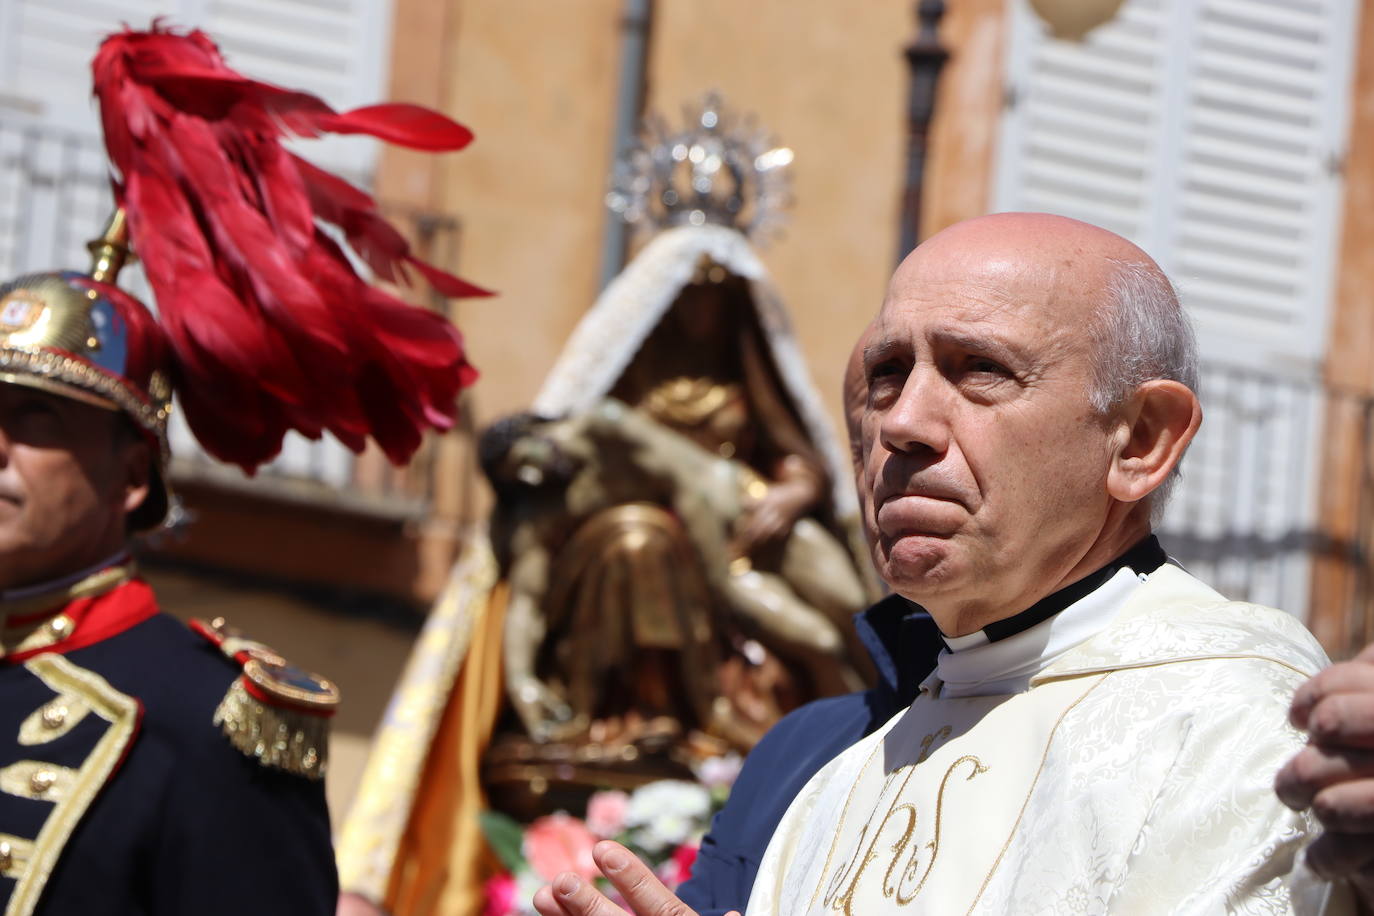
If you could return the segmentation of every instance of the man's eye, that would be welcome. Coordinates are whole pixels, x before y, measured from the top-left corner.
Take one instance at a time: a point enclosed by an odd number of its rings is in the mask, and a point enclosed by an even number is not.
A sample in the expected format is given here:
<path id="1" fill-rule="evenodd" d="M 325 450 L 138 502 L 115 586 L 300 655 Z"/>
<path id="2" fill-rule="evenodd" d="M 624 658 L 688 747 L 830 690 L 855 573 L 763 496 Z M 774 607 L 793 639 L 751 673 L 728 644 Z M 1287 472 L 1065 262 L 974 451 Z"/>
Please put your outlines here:
<path id="1" fill-rule="evenodd" d="M 1009 369 L 993 360 L 982 357 L 971 357 L 966 364 L 966 371 L 971 373 L 987 375 L 1008 376 L 1012 374 Z"/>
<path id="2" fill-rule="evenodd" d="M 38 400 L 28 400 L 13 406 L 6 412 L 9 416 L 29 419 L 36 418 L 45 418 L 57 416 L 57 410 L 51 405 L 44 401 Z"/>
<path id="3" fill-rule="evenodd" d="M 901 366 L 894 362 L 889 361 L 877 364 L 870 368 L 868 372 L 868 378 L 871 383 L 879 379 L 893 376 L 899 374 L 902 370 Z"/>

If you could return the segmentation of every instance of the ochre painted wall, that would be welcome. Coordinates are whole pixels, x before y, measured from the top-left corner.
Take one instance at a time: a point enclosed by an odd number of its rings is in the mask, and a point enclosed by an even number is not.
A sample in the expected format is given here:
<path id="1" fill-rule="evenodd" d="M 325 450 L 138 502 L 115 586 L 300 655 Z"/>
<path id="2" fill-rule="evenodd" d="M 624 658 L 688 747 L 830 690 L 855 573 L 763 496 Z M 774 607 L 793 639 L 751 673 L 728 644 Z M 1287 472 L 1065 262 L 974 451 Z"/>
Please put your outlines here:
<path id="1" fill-rule="evenodd" d="M 514 0 L 456 0 L 447 5 L 399 0 L 394 90 L 440 106 L 476 130 L 477 142 L 433 171 L 411 172 L 412 158 L 392 157 L 382 186 L 409 200 L 414 189 L 429 189 L 434 207 L 462 217 L 461 271 L 500 292 L 499 298 L 458 303 L 455 313 L 483 376 L 471 397 L 476 425 L 528 405 L 574 324 L 597 295 L 620 52 L 622 0 L 583 0 L 571 5 Z M 765 247 L 763 256 L 792 313 L 815 379 L 839 423 L 838 391 L 843 362 L 858 332 L 880 304 L 894 260 L 904 170 L 907 64 L 901 53 L 915 31 L 909 0 L 841 4 L 820 0 L 656 0 L 648 62 L 647 107 L 680 124 L 682 105 L 715 88 L 736 111 L 750 112 L 796 155 L 792 178 L 796 203 L 784 236 Z M 942 30 L 951 49 L 932 138 L 926 225 L 931 229 L 981 212 L 986 205 L 1001 89 L 1000 0 L 953 3 Z M 433 66 L 440 67 L 438 92 L 426 79 Z"/>
<path id="2" fill-rule="evenodd" d="M 466 0 L 453 3 L 446 70 L 434 76 L 445 83 L 447 109 L 475 131 L 478 139 L 467 150 L 448 159 L 438 200 L 440 210 L 460 215 L 464 225 L 461 268 L 466 277 L 499 291 L 498 298 L 461 302 L 455 313 L 482 377 L 471 397 L 478 424 L 527 406 L 576 321 L 597 294 L 599 244 L 605 213 L 602 201 L 612 136 L 612 106 L 617 68 L 619 0 L 580 0 L 576 3 L 550 3 L 539 0 Z"/>
<path id="3" fill-rule="evenodd" d="M 839 388 L 843 366 L 852 342 L 880 305 L 894 260 L 902 177 L 906 66 L 900 52 L 912 28 L 909 2 L 838 4 L 824 0 L 759 0 L 746 4 L 723 0 L 658 0 L 650 60 L 648 107 L 680 120 L 682 103 L 715 88 L 738 111 L 755 113 L 761 125 L 796 153 L 791 175 L 795 202 L 783 237 L 764 248 L 763 258 L 790 310 L 813 377 L 839 424 Z"/>

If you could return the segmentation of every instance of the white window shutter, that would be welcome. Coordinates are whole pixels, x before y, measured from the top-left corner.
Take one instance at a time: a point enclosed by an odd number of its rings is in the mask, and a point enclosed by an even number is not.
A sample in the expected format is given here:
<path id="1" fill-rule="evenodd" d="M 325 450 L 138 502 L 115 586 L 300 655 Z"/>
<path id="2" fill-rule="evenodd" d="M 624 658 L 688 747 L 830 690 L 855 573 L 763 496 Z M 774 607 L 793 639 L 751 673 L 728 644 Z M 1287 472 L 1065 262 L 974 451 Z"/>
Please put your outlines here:
<path id="1" fill-rule="evenodd" d="M 1258 2 L 1254 0 L 1206 0 L 1193 4 L 1189 76 L 1183 96 L 1177 149 L 1168 270 L 1176 277 L 1197 326 L 1204 354 L 1218 360 L 1236 354 L 1249 363 L 1292 375 L 1310 375 L 1323 359 L 1328 331 L 1340 189 L 1339 162 L 1346 138 L 1355 9 L 1352 0 Z"/>
<path id="2" fill-rule="evenodd" d="M 1198 573 L 1228 593 L 1303 612 L 1307 602 L 1308 544 L 1312 536 L 1322 408 L 1320 370 L 1328 332 L 1341 191 L 1339 169 L 1347 128 L 1356 10 L 1354 0 L 1127 0 L 1117 18 L 1078 44 L 1051 39 L 1023 0 L 1011 0 L 1007 109 L 1003 120 L 994 198 L 997 210 L 1045 210 L 1083 219 L 1117 231 L 1150 252 L 1176 281 L 1198 332 L 1203 365 L 1204 426 L 1185 463 L 1183 479 L 1163 525 L 1171 547 Z"/>
<path id="3" fill-rule="evenodd" d="M 386 61 L 389 53 L 391 0 L 119 0 L 0 0 L 0 115 L 35 115 L 42 124 L 95 135 L 98 127 L 91 95 L 90 61 L 101 38 L 126 24 L 143 29 L 158 15 L 173 27 L 201 27 L 216 40 L 230 66 L 254 78 L 313 93 L 340 110 L 381 101 L 385 92 Z M 302 142 L 298 148 L 316 162 L 364 181 L 370 174 L 376 154 L 373 142 L 355 138 Z"/>
<path id="4" fill-rule="evenodd" d="M 1347 127 L 1355 9 L 1353 0 L 1128 0 L 1114 21 L 1096 30 L 1081 44 L 1051 39 L 1023 0 L 1011 0 L 1012 38 L 1008 66 L 1009 104 L 1002 128 L 995 198 L 997 210 L 1046 210 L 1087 220 L 1119 232 L 1149 251 L 1178 283 L 1197 326 L 1204 356 L 1310 376 L 1323 355 L 1328 324 L 1340 181 L 1338 169 Z"/>
<path id="5" fill-rule="evenodd" d="M 1150 236 L 1150 209 L 1159 143 L 1165 22 L 1160 0 L 1132 0 L 1112 23 L 1094 31 L 1082 45 L 1048 39 L 1024 0 L 1010 3 L 1011 19 L 1007 107 L 1001 130 L 995 209 L 1055 212 L 1100 225 L 1138 241 Z"/>
<path id="6" fill-rule="evenodd" d="M 13 111 L 38 117 L 43 123 L 94 135 L 97 129 L 95 107 L 91 95 L 90 61 L 102 37 L 121 28 L 121 22 L 147 22 L 167 7 L 158 0 L 122 0 L 117 4 L 98 0 L 3 0 L 0 4 L 0 100 L 0 115 Z"/>
<path id="7" fill-rule="evenodd" d="M 203 7 L 195 21 L 214 37 L 230 65 L 241 72 L 270 83 L 313 93 L 340 111 L 385 100 L 385 67 L 390 41 L 390 0 L 181 0 Z M 377 153 L 377 142 L 360 137 L 332 138 L 295 142 L 296 150 L 317 164 L 344 173 L 354 181 L 369 182 Z"/>

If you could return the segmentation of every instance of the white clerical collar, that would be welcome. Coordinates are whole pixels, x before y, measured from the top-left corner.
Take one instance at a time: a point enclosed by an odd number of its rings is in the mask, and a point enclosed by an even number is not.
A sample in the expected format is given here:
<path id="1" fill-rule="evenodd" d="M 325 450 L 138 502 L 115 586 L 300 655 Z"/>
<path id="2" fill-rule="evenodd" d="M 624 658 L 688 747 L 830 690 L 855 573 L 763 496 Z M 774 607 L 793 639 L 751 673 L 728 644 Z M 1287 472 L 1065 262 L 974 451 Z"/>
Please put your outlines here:
<path id="1" fill-rule="evenodd" d="M 1131 595 L 1166 558 L 1153 536 L 1095 574 L 1051 596 L 1027 611 L 963 637 L 942 637 L 947 647 L 938 657 L 936 668 L 922 685 L 922 691 L 939 690 L 939 696 L 951 698 L 1021 692 L 1028 688 L 1031 678 L 1070 650 L 1104 630 Z"/>

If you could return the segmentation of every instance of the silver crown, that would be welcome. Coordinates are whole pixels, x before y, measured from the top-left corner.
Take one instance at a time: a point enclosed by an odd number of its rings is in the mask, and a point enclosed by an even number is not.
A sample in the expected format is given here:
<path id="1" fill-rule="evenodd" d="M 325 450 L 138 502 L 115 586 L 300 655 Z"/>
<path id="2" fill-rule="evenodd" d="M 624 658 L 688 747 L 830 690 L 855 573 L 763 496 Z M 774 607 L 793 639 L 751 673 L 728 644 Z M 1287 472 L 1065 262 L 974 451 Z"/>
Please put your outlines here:
<path id="1" fill-rule="evenodd" d="M 639 144 L 627 151 L 616 163 L 605 203 L 625 221 L 652 232 L 674 226 L 714 223 L 733 227 L 760 241 L 775 233 L 784 221 L 783 210 L 791 203 L 789 165 L 793 159 L 793 150 L 779 146 L 756 123 L 751 115 L 738 120 L 715 93 L 708 93 L 698 106 L 686 105 L 686 129 L 673 133 L 660 116 L 648 117 Z"/>

